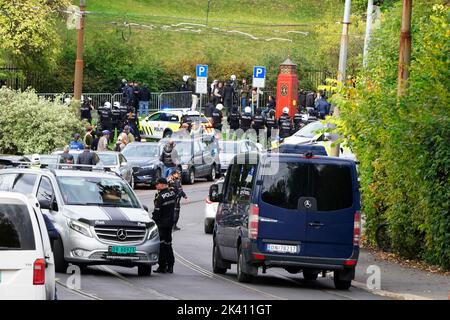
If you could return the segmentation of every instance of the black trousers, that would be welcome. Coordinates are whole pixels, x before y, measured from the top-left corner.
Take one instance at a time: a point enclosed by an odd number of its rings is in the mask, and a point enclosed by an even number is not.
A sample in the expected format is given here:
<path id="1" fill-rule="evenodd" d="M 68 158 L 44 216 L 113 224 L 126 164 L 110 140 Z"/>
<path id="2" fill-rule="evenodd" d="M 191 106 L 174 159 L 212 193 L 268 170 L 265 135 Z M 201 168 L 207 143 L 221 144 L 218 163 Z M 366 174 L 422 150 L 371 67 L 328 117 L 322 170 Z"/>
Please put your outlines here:
<path id="1" fill-rule="evenodd" d="M 160 268 L 162 268 L 173 267 L 175 260 L 172 247 L 172 228 L 163 227 L 159 227 L 160 243 L 159 261 L 158 262 Z"/>
<path id="2" fill-rule="evenodd" d="M 180 205 L 179 203 L 175 206 L 174 211 L 174 226 L 177 226 L 178 220 L 179 222 L 180 212 Z"/>

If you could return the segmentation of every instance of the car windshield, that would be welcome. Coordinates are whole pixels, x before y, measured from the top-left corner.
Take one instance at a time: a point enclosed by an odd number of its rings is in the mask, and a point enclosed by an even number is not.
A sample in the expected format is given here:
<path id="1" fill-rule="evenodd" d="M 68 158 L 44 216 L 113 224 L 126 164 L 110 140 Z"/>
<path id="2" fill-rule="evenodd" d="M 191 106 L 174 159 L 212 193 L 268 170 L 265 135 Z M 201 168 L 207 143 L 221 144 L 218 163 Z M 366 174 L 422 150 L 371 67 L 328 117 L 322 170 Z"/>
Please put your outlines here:
<path id="1" fill-rule="evenodd" d="M 204 117 L 203 116 L 201 117 L 198 115 L 189 115 L 190 120 L 193 122 L 199 122 L 201 120 L 202 123 L 208 123 L 208 120 Z"/>
<path id="2" fill-rule="evenodd" d="M 320 122 L 314 122 L 307 125 L 303 128 L 298 131 L 295 135 L 297 137 L 313 138 L 313 137 L 319 133 L 317 131 L 324 129 L 324 125 Z"/>
<path id="3" fill-rule="evenodd" d="M 230 154 L 237 154 L 238 152 L 239 144 L 235 142 L 231 141 L 220 141 L 219 143 L 220 151 L 221 153 Z"/>
<path id="4" fill-rule="evenodd" d="M 100 159 L 101 164 L 105 166 L 116 166 L 117 164 L 117 156 L 116 154 L 98 153 L 97 153 Z"/>
<path id="5" fill-rule="evenodd" d="M 58 181 L 64 201 L 67 205 L 106 206 L 136 208 L 140 208 L 139 202 L 137 201 L 136 197 L 126 182 L 122 180 L 113 178 L 71 177 L 73 176 L 58 176 Z"/>
<path id="6" fill-rule="evenodd" d="M 159 155 L 159 149 L 158 145 L 155 145 L 143 144 L 141 145 L 129 145 L 122 151 L 123 155 L 127 158 L 140 158 L 149 157 L 151 158 L 160 156 Z"/>
<path id="7" fill-rule="evenodd" d="M 28 209 L 26 205 L 11 204 L 0 202 L 0 251 L 5 250 L 35 250 L 35 241 L 33 228 Z"/>

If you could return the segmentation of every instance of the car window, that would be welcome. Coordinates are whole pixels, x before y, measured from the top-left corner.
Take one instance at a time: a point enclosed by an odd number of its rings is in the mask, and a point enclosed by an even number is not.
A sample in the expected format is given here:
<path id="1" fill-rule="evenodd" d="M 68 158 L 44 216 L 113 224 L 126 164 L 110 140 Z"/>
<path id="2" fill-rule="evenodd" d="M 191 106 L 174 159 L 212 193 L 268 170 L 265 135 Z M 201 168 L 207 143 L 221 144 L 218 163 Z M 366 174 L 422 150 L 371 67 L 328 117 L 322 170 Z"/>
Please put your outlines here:
<path id="1" fill-rule="evenodd" d="M 180 121 L 178 116 L 174 114 L 166 114 L 166 118 L 167 120 L 165 121 L 174 122 L 178 122 Z"/>
<path id="2" fill-rule="evenodd" d="M 6 174 L 0 175 L 0 191 L 15 191 L 27 195 L 32 193 L 37 178 L 37 174 L 25 174 L 22 173 L 18 174 Z"/>
<path id="3" fill-rule="evenodd" d="M 105 166 L 116 166 L 117 164 L 117 155 L 112 153 L 97 153 L 98 156 L 101 164 Z"/>
<path id="4" fill-rule="evenodd" d="M 0 251 L 7 250 L 36 250 L 33 228 L 32 223 L 27 206 L 20 204 L 14 204 L 0 203 Z"/>
<path id="5" fill-rule="evenodd" d="M 54 198 L 54 194 L 53 187 L 52 187 L 50 179 L 46 177 L 42 177 L 42 178 L 39 185 L 37 193 L 37 197 L 38 201 L 41 200 L 45 200 L 52 201 Z"/>
<path id="6" fill-rule="evenodd" d="M 295 132 L 295 136 L 301 137 L 312 138 L 318 134 L 317 130 L 318 131 L 321 130 L 325 127 L 324 126 L 321 122 L 315 122 L 308 124 L 308 125 L 301 129 L 296 133 Z"/>
<path id="7" fill-rule="evenodd" d="M 280 162 L 278 170 L 276 175 L 264 175 L 262 189 L 262 201 L 281 208 L 296 210 L 298 207 L 298 202 L 301 197 L 312 197 L 317 200 L 317 211 L 330 211 L 339 210 L 351 207 L 353 203 L 353 194 L 351 170 L 349 166 L 344 166 L 324 164 L 288 163 L 284 163 Z"/>
<path id="8" fill-rule="evenodd" d="M 161 113 L 157 113 L 152 115 L 148 118 L 148 121 L 159 121 L 161 116 Z"/>
<path id="9" fill-rule="evenodd" d="M 159 146 L 156 144 L 141 144 L 137 143 L 139 144 L 131 144 L 127 145 L 123 151 L 122 150 L 124 156 L 130 158 L 142 158 L 147 157 L 151 158 L 158 157 L 160 154 Z"/>
<path id="10" fill-rule="evenodd" d="M 233 204 L 249 204 L 251 199 L 253 182 L 255 177 L 256 165 L 252 164 L 237 164 L 232 166 L 231 170 L 229 180 L 225 194 L 225 202 Z"/>
<path id="11" fill-rule="evenodd" d="M 119 154 L 119 161 L 121 164 L 125 162 L 127 162 L 126 158 L 121 154 Z"/>

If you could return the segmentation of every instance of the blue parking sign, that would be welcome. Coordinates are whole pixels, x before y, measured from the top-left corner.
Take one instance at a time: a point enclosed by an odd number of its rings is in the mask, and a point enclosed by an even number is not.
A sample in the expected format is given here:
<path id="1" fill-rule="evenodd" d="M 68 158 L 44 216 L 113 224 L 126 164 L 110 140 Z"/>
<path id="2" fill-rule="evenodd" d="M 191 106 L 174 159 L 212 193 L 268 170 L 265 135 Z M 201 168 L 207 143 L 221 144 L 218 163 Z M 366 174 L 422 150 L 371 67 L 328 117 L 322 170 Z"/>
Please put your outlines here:
<path id="1" fill-rule="evenodd" d="M 266 69 L 265 67 L 259 66 L 255 66 L 253 72 L 253 78 L 260 79 L 265 79 Z"/>
<path id="2" fill-rule="evenodd" d="M 196 68 L 196 76 L 197 78 L 202 77 L 206 78 L 208 75 L 208 66 L 206 65 L 197 65 Z"/>

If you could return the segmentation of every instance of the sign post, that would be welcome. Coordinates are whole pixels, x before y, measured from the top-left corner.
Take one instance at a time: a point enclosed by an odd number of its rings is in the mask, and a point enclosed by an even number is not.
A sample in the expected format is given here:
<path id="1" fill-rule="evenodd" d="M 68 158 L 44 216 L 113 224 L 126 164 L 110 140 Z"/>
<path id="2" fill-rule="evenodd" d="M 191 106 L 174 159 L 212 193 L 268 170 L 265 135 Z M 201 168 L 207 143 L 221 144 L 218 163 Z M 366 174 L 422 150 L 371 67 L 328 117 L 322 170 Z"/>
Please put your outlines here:
<path id="1" fill-rule="evenodd" d="M 196 68 L 196 93 L 200 94 L 200 114 L 202 111 L 202 100 L 203 94 L 207 94 L 208 93 L 207 88 L 208 66 L 206 65 L 197 65 Z"/>
<path id="2" fill-rule="evenodd" d="M 259 96 L 260 88 L 264 88 L 265 87 L 266 67 L 262 66 L 255 66 L 253 69 L 253 84 L 252 84 L 255 89 L 256 86 L 257 90 L 257 108 L 259 108 Z"/>

